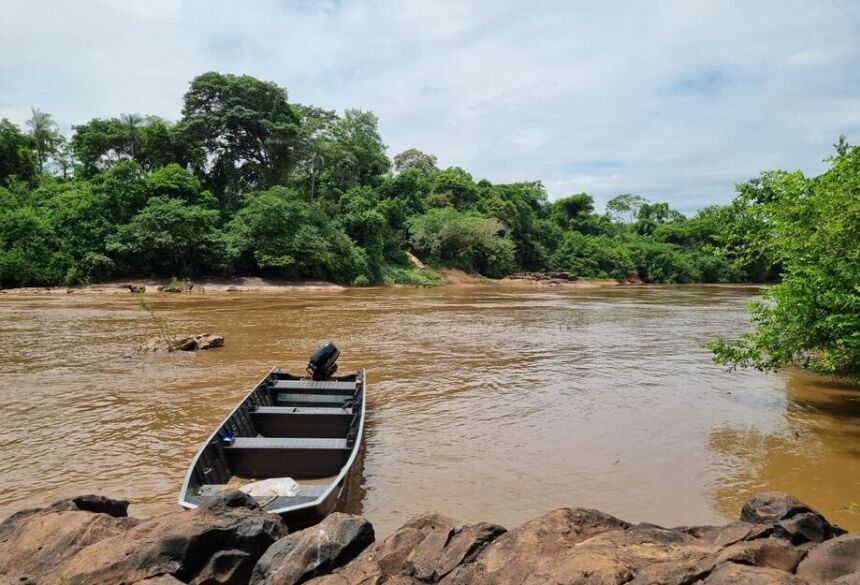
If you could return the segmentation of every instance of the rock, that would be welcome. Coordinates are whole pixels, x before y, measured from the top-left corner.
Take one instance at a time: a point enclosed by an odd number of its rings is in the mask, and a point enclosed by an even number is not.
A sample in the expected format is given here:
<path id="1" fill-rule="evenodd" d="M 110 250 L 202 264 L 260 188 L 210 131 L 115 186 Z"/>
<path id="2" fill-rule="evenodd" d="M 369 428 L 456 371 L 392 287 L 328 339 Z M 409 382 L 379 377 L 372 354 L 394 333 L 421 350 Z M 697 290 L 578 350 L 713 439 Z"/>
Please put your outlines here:
<path id="1" fill-rule="evenodd" d="M 169 575 L 162 575 L 150 578 L 135 582 L 133 585 L 184 585 L 183 582 Z"/>
<path id="2" fill-rule="evenodd" d="M 95 513 L 106 514 L 113 517 L 120 518 L 127 517 L 127 513 L 129 502 L 126 500 L 119 500 L 97 495 L 83 495 L 54 503 L 50 509 L 73 509 Z"/>
<path id="3" fill-rule="evenodd" d="M 449 584 L 484 583 L 587 583 L 623 583 L 633 576 L 630 568 L 622 562 L 604 554 L 602 547 L 586 548 L 583 544 L 611 532 L 623 532 L 629 524 L 594 509 L 565 509 L 556 510 L 501 535 L 485 547 L 472 562 L 459 566 L 440 582 Z"/>
<path id="4" fill-rule="evenodd" d="M 774 526 L 774 534 L 787 539 L 794 544 L 800 544 L 804 542 L 820 542 L 845 533 L 842 529 L 832 525 L 820 514 L 793 496 L 780 492 L 765 492 L 755 496 L 744 504 L 741 514 L 741 520 L 747 522 Z"/>
<path id="5" fill-rule="evenodd" d="M 12 515 L 0 524 L 0 583 L 6 578 L 17 581 L 27 578 L 38 583 L 52 568 L 62 564 L 84 548 L 96 542 L 122 534 L 137 524 L 137 520 L 125 517 L 128 502 L 96 496 L 84 496 L 59 501 L 47 507 L 25 510 Z"/>
<path id="6" fill-rule="evenodd" d="M 847 577 L 852 574 L 860 571 L 860 533 L 850 533 L 827 541 L 812 548 L 797 569 L 797 575 L 811 583 L 826 583 L 838 578 Z"/>
<path id="7" fill-rule="evenodd" d="M 411 583 L 436 582 L 461 563 L 469 561 L 497 536 L 505 531 L 501 527 L 484 523 L 464 527 L 452 519 L 438 514 L 424 514 L 409 521 L 381 543 L 376 543 L 336 573 L 315 579 L 309 582 L 316 584 L 400 583 L 404 585 Z"/>
<path id="8" fill-rule="evenodd" d="M 86 547 L 48 574 L 55 579 L 65 577 L 71 582 L 82 581 L 89 585 L 128 583 L 167 574 L 187 583 L 246 583 L 252 567 L 270 545 L 288 533 L 281 518 L 264 512 L 250 496 L 235 490 L 218 494 L 192 512 L 175 512 L 143 521 L 121 534 L 100 540 Z"/>
<path id="9" fill-rule="evenodd" d="M 129 289 L 131 293 L 145 293 L 146 291 L 146 287 L 142 285 L 127 284 L 124 288 L 128 288 Z"/>
<path id="10" fill-rule="evenodd" d="M 819 543 L 844 533 L 843 529 L 833 526 L 819 514 L 815 512 L 804 512 L 782 521 L 774 526 L 774 535 L 784 538 L 795 544 L 801 544 L 807 542 Z"/>
<path id="11" fill-rule="evenodd" d="M 712 572 L 704 581 L 704 585 L 806 585 L 801 579 L 787 572 L 775 569 L 765 568 L 729 563 L 725 563 Z"/>
<path id="12" fill-rule="evenodd" d="M 254 567 L 256 559 L 247 552 L 235 549 L 218 551 L 213 554 L 209 561 L 191 582 L 191 585 L 243 584 L 248 583 Z"/>
<path id="13" fill-rule="evenodd" d="M 224 339 L 222 336 L 205 333 L 202 334 L 178 338 L 171 345 L 170 351 L 188 351 L 203 350 L 224 346 Z"/>
<path id="14" fill-rule="evenodd" d="M 251 585 L 292 585 L 306 581 L 315 576 L 329 573 L 351 561 L 374 542 L 374 531 L 372 526 L 365 518 L 339 513 L 334 513 L 325 518 L 320 524 L 289 535 L 275 542 L 259 560 L 254 568 L 250 581 Z"/>
<path id="15" fill-rule="evenodd" d="M 860 572 L 856 572 L 838 578 L 832 582 L 835 585 L 860 585 Z"/>
<path id="16" fill-rule="evenodd" d="M 719 553 L 716 558 L 716 563 L 721 564 L 727 562 L 731 562 L 776 569 L 788 572 L 793 572 L 807 551 L 792 546 L 784 540 L 777 538 L 767 538 L 755 540 L 740 542 L 730 546 Z"/>
<path id="17" fill-rule="evenodd" d="M 761 524 L 752 524 L 748 522 L 740 521 L 721 526 L 684 527 L 677 529 L 692 535 L 695 537 L 719 546 L 727 546 L 737 542 L 770 536 L 773 531 L 773 527 Z"/>

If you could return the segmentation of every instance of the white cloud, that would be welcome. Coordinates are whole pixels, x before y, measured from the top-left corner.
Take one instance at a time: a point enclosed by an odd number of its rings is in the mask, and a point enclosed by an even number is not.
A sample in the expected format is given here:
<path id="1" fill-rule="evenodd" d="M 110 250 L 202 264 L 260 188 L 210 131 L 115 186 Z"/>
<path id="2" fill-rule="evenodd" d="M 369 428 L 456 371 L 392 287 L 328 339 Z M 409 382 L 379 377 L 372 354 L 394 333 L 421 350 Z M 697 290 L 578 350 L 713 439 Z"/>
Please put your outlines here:
<path id="1" fill-rule="evenodd" d="M 0 115 L 22 123 L 31 104 L 51 112 L 64 129 L 93 117 L 132 111 L 179 118 L 182 94 L 193 76 L 208 70 L 251 74 L 287 86 L 292 100 L 332 108 L 359 107 L 375 111 L 392 154 L 412 146 L 436 154 L 443 165 L 457 165 L 492 181 L 543 180 L 552 196 L 588 190 L 601 202 L 622 191 L 668 201 L 686 211 L 731 198 L 734 184 L 775 166 L 817 173 L 839 133 L 860 137 L 860 77 L 855 66 L 860 56 L 860 12 L 852 2 L 776 1 L 642 2 L 536 1 L 513 3 L 478 1 L 401 2 L 382 0 L 229 2 L 225 0 L 1 0 Z"/>

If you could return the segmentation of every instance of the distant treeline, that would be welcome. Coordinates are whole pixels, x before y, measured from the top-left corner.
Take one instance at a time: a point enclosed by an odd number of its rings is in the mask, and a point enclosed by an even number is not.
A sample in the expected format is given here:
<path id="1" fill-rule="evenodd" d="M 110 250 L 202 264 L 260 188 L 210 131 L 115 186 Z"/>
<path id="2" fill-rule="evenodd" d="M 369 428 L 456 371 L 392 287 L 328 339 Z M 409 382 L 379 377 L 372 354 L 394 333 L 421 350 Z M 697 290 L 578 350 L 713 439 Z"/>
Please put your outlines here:
<path id="1" fill-rule="evenodd" d="M 412 148 L 388 159 L 373 113 L 356 110 L 336 112 L 289 102 L 285 89 L 251 77 L 209 72 L 194 79 L 184 97 L 182 118 L 174 124 L 158 117 L 127 114 L 77 125 L 69 139 L 59 134 L 52 116 L 35 108 L 23 129 L 4 119 L 0 124 L 0 287 L 86 283 L 127 276 L 177 276 L 256 274 L 292 279 L 323 279 L 358 285 L 374 283 L 406 273 L 408 250 L 432 265 L 454 267 L 496 278 L 518 271 L 569 271 L 581 277 L 639 278 L 646 282 L 725 282 L 774 280 L 780 265 L 767 253 L 754 256 L 734 253 L 749 224 L 744 200 L 724 207 L 708 207 L 689 218 L 663 204 L 625 193 L 609 201 L 605 215 L 596 213 L 592 196 L 582 193 L 549 202 L 541 182 L 502 184 L 476 180 L 462 168 L 439 169 L 435 157 Z"/>

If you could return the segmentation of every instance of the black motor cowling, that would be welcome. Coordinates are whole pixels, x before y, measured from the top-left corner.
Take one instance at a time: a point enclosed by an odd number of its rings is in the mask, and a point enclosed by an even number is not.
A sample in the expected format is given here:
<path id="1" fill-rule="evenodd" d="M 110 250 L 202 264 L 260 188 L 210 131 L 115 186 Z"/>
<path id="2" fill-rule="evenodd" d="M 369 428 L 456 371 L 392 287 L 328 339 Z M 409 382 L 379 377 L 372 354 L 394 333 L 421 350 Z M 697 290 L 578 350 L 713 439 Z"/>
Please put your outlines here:
<path id="1" fill-rule="evenodd" d="M 307 368 L 308 373 L 313 380 L 326 380 L 332 377 L 338 368 L 336 362 L 340 354 L 340 352 L 333 343 L 329 341 L 320 346 L 314 354 L 310 358 Z"/>

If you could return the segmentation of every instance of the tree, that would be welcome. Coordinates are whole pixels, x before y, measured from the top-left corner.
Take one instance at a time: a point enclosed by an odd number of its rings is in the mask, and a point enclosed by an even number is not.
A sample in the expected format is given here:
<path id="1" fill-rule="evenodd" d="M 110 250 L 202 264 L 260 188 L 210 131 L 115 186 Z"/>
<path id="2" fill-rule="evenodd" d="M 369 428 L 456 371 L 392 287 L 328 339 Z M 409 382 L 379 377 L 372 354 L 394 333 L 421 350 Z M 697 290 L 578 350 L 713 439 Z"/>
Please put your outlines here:
<path id="1" fill-rule="evenodd" d="M 235 195 L 244 190 L 267 187 L 286 183 L 291 169 L 296 161 L 296 151 L 299 147 L 299 118 L 287 100 L 287 91 L 273 83 L 261 81 L 253 77 L 208 72 L 195 78 L 184 96 L 182 130 L 187 138 L 201 149 L 207 164 L 205 170 L 211 187 L 220 195 L 229 190 Z"/>
<path id="2" fill-rule="evenodd" d="M 32 137 L 21 132 L 19 128 L 4 117 L 0 122 L 0 184 L 4 183 L 13 178 L 29 183 L 34 184 L 38 170 L 35 152 L 35 142 Z"/>
<path id="3" fill-rule="evenodd" d="M 608 201 L 606 205 L 606 213 L 614 223 L 631 224 L 635 222 L 642 205 L 648 202 L 640 196 L 631 194 L 621 194 Z"/>
<path id="4" fill-rule="evenodd" d="M 322 179 L 326 196 L 335 199 L 354 186 L 378 186 L 382 181 L 382 177 L 390 170 L 390 162 L 385 153 L 385 148 L 378 130 L 378 119 L 370 112 L 352 109 L 347 109 L 343 118 L 337 119 L 331 126 L 330 137 L 325 144 L 324 158 L 326 162 Z"/>
<path id="5" fill-rule="evenodd" d="M 736 367 L 753 367 L 767 370 L 795 364 L 846 377 L 860 386 L 860 266 L 860 146 L 842 146 L 831 160 L 829 171 L 810 180 L 799 173 L 764 173 L 756 183 L 752 194 L 748 186 L 741 188 L 741 196 L 745 198 L 749 213 L 758 221 L 766 221 L 767 229 L 753 231 L 746 245 L 736 241 L 741 254 L 770 254 L 783 268 L 782 281 L 765 291 L 766 301 L 752 304 L 754 332 L 733 340 L 721 340 L 711 344 L 717 362 Z"/>
<path id="6" fill-rule="evenodd" d="M 319 207 L 310 205 L 296 192 L 279 186 L 268 190 L 249 194 L 244 205 L 229 224 L 227 233 L 230 256 L 239 267 L 250 266 L 278 276 L 291 279 L 308 278 L 326 279 L 341 282 L 352 282 L 366 271 L 366 256 L 343 232 L 335 227 Z"/>
<path id="7" fill-rule="evenodd" d="M 129 223 L 120 227 L 116 235 L 108 243 L 107 249 L 121 258 L 132 273 L 168 276 L 186 276 L 211 270 L 217 270 L 225 265 L 225 242 L 218 229 L 220 220 L 218 211 L 191 204 L 177 198 L 160 196 L 148 200 L 145 207 L 133 217 Z"/>
<path id="8" fill-rule="evenodd" d="M 54 154 L 58 145 L 62 139 L 56 128 L 56 124 L 49 113 L 44 112 L 35 107 L 31 107 L 32 117 L 25 122 L 30 129 L 30 134 L 33 138 L 35 145 L 38 165 L 41 171 L 45 171 L 45 166 L 50 156 Z"/>
<path id="9" fill-rule="evenodd" d="M 410 241 L 416 252 L 426 259 L 440 263 L 473 270 L 469 250 L 498 237 L 499 233 L 506 227 L 495 218 L 487 218 L 476 212 L 462 212 L 450 207 L 432 209 L 423 215 L 413 217 L 408 220 Z M 487 246 L 495 246 L 491 243 Z"/>
<path id="10" fill-rule="evenodd" d="M 132 159 L 138 161 L 138 154 L 141 148 L 141 138 L 139 126 L 144 120 L 142 116 L 136 113 L 120 114 L 120 119 L 124 127 L 125 135 L 125 140 L 128 145 Z"/>
<path id="11" fill-rule="evenodd" d="M 458 167 L 453 167 L 434 174 L 431 179 L 431 192 L 428 201 L 429 206 L 436 207 L 450 205 L 460 210 L 465 210 L 472 207 L 479 199 L 479 190 L 469 173 Z"/>
<path id="12" fill-rule="evenodd" d="M 338 118 L 334 111 L 327 110 L 298 104 L 294 106 L 299 118 L 297 161 L 295 173 L 298 185 L 307 190 L 309 200 L 313 201 L 316 196 L 318 188 L 318 178 L 323 169 L 324 165 L 328 164 L 327 156 L 330 150 L 333 138 L 332 129 Z"/>
<path id="13" fill-rule="evenodd" d="M 641 204 L 638 211 L 635 227 L 636 231 L 643 235 L 652 235 L 659 225 L 682 221 L 686 219 L 684 215 L 677 211 L 671 209 L 667 203 L 646 203 Z"/>
<path id="14" fill-rule="evenodd" d="M 84 124 L 75 126 L 70 146 L 75 158 L 80 162 L 85 176 L 90 177 L 121 161 L 133 161 L 146 171 L 153 170 L 174 162 L 185 167 L 195 161 L 195 156 L 184 137 L 175 127 L 159 117 L 153 116 L 142 117 L 136 114 L 125 114 L 119 118 L 94 119 Z"/>
<path id="15" fill-rule="evenodd" d="M 416 169 L 423 174 L 428 176 L 438 171 L 437 163 L 437 159 L 434 155 L 426 154 L 415 148 L 410 148 L 396 155 L 393 160 L 394 168 L 395 172 L 399 173 L 408 169 Z"/>

